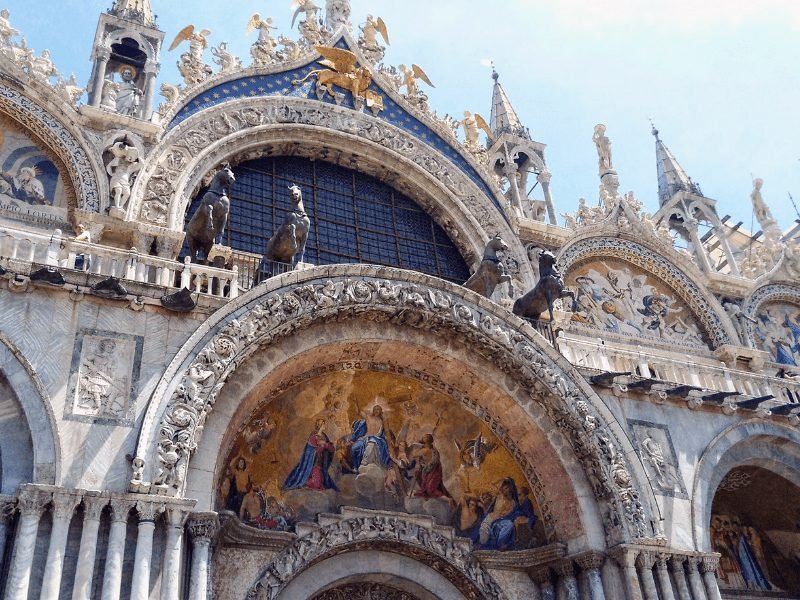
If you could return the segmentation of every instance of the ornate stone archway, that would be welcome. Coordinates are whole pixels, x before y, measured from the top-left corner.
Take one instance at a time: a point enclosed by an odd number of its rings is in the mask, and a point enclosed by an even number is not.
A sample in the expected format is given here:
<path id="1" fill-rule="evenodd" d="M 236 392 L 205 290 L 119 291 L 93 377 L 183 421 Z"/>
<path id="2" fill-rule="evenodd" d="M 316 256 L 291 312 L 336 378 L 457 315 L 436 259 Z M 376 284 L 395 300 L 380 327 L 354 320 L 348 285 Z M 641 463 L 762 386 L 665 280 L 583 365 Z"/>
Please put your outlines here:
<path id="1" fill-rule="evenodd" d="M 31 434 L 33 445 L 33 479 L 31 483 L 54 485 L 60 484 L 60 441 L 50 398 L 43 383 L 30 363 L 21 352 L 4 334 L 0 332 L 0 369 L 17 398 L 29 427 L 32 427 Z"/>
<path id="2" fill-rule="evenodd" d="M 488 197 L 479 186 L 445 156 L 394 125 L 349 109 L 305 99 L 277 97 L 260 98 L 233 100 L 195 114 L 169 132 L 152 154 L 135 184 L 128 217 L 175 231 L 182 229 L 184 215 L 192 194 L 206 175 L 223 161 L 245 158 L 249 152 L 261 149 L 288 148 L 293 154 L 342 162 L 350 167 L 386 180 L 419 203 L 450 236 L 468 262 L 481 256 L 487 239 L 499 232 L 509 244 L 511 255 L 525 257 L 524 248 L 513 233 L 507 217 L 498 210 L 502 199 Z M 520 261 L 526 283 L 533 284 L 532 271 L 526 261 Z"/>
<path id="3" fill-rule="evenodd" d="M 762 467 L 779 475 L 800 486 L 800 432 L 793 428 L 761 420 L 751 420 L 730 427 L 721 433 L 710 443 L 698 462 L 692 492 L 692 523 L 695 548 L 700 551 L 711 551 L 708 531 L 714 494 L 725 476 L 735 467 L 749 465 Z"/>
<path id="4" fill-rule="evenodd" d="M 445 338 L 453 335 L 490 360 L 545 410 L 551 422 L 561 431 L 580 463 L 601 505 L 608 543 L 654 536 L 652 516 L 655 501 L 641 464 L 627 459 L 635 455 L 624 432 L 610 412 L 573 368 L 532 328 L 497 305 L 461 287 L 417 273 L 369 266 L 337 266 L 290 273 L 273 279 L 217 313 L 197 331 L 178 354 L 157 387 L 142 426 L 136 457 L 145 467 L 135 470 L 133 484 L 138 488 L 181 496 L 185 487 L 188 464 L 220 392 L 232 373 L 253 353 L 314 324 L 330 321 L 363 320 L 432 331 Z"/>
<path id="5" fill-rule="evenodd" d="M 714 349 L 727 344 L 734 343 L 738 338 L 729 318 L 717 299 L 695 278 L 678 268 L 661 253 L 621 235 L 614 238 L 604 237 L 589 237 L 579 238 L 560 250 L 558 257 L 558 264 L 563 273 L 567 273 L 573 266 L 590 258 L 616 258 L 634 265 L 653 275 L 668 285 L 689 308 L 703 327 Z"/>
<path id="6" fill-rule="evenodd" d="M 9 86 L 0 83 L 0 112 L 4 113 L 30 131 L 46 145 L 66 167 L 73 197 L 67 199 L 81 211 L 100 213 L 108 194 L 108 184 L 106 180 L 97 176 L 104 170 L 96 162 L 96 152 L 88 151 L 78 132 L 78 128 L 65 116 L 61 116 L 46 109 L 47 101 L 38 98 L 34 100 Z"/>

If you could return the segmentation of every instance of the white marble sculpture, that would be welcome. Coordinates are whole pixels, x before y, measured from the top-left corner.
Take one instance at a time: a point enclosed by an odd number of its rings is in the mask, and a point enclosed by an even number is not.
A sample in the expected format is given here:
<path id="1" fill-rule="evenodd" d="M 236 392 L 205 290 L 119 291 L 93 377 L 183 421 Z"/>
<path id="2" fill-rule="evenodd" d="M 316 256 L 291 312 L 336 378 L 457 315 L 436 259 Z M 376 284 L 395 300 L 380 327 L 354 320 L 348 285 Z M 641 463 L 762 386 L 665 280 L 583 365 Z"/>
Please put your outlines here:
<path id="1" fill-rule="evenodd" d="M 107 166 L 107 172 L 110 178 L 111 201 L 110 216 L 117 218 L 124 218 L 126 205 L 130 197 L 132 180 L 141 168 L 140 154 L 137 148 L 127 144 L 123 141 L 118 141 L 107 149 L 114 157 Z"/>

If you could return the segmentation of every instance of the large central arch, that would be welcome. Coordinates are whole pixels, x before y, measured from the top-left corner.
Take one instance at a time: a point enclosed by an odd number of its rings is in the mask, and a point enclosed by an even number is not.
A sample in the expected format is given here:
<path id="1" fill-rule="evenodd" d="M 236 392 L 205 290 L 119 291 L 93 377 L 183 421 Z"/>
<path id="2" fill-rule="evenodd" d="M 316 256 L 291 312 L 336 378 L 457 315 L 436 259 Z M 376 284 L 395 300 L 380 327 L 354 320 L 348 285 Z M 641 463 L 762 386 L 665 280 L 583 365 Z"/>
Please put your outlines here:
<path id="1" fill-rule="evenodd" d="M 416 273 L 389 268 L 340 265 L 290 273 L 272 279 L 215 313 L 185 344 L 160 380 L 145 416 L 137 450 L 137 463 L 144 466 L 134 474 L 135 483 L 147 487 L 142 480 L 152 481 L 155 492 L 185 495 L 190 456 L 196 449 L 215 404 L 223 400 L 230 376 L 260 350 L 277 347 L 284 339 L 291 343 L 301 332 L 324 323 L 349 323 L 354 329 L 380 325 L 380 335 L 392 329 L 423 332 L 429 342 L 445 351 L 449 340 L 456 340 L 490 371 L 492 378 L 514 392 L 515 402 L 531 423 L 544 416 L 552 429 L 551 443 L 566 446 L 582 467 L 584 477 L 601 503 L 597 510 L 608 544 L 654 536 L 655 499 L 641 464 L 628 458 L 636 456 L 623 430 L 603 402 L 566 360 L 527 324 L 495 304 L 459 286 Z M 516 455 L 524 444 L 519 440 L 505 443 L 510 452 Z M 211 437 L 208 448 L 215 453 L 220 446 Z M 508 430 L 511 424 L 501 422 L 496 427 Z"/>

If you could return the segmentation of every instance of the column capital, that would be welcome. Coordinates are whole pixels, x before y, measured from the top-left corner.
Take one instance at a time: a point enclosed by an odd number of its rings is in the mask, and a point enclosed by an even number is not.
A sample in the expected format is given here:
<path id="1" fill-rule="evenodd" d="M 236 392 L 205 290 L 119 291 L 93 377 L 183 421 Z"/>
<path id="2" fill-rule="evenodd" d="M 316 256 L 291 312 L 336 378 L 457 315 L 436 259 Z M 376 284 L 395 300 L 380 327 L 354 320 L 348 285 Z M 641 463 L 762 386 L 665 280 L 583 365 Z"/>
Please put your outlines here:
<path id="1" fill-rule="evenodd" d="M 662 552 L 658 552 L 656 555 L 656 567 L 660 570 L 666 570 L 668 566 L 667 562 L 672 558 L 670 554 Z"/>
<path id="2" fill-rule="evenodd" d="M 154 61 L 148 59 L 145 64 L 144 68 L 144 72 L 147 74 L 158 75 L 160 68 L 160 64 Z"/>
<path id="3" fill-rule="evenodd" d="M 208 512 L 206 513 L 192 513 L 189 517 L 187 527 L 192 540 L 202 541 L 203 540 L 210 542 L 214 540 L 219 531 L 219 521 L 218 514 L 214 512 Z"/>
<path id="4" fill-rule="evenodd" d="M 552 175 L 550 171 L 546 169 L 542 170 L 537 176 L 537 181 L 542 184 L 549 184 L 551 180 Z"/>
<path id="5" fill-rule="evenodd" d="M 617 547 L 610 550 L 608 554 L 621 568 L 634 568 L 637 555 L 637 551 L 623 547 Z"/>
<path id="6" fill-rule="evenodd" d="M 575 557 L 575 561 L 582 570 L 587 571 L 600 569 L 606 560 L 606 557 L 604 553 L 597 551 L 590 551 Z"/>
<path id="7" fill-rule="evenodd" d="M 701 557 L 697 556 L 686 556 L 686 562 L 688 566 L 690 571 L 694 571 L 698 570 L 698 566 L 701 562 Z"/>
<path id="8" fill-rule="evenodd" d="M 706 555 L 702 557 L 702 561 L 700 567 L 702 573 L 715 573 L 719 565 L 720 559 L 720 555 Z"/>
<path id="9" fill-rule="evenodd" d="M 541 566 L 532 568 L 529 572 L 531 578 L 537 585 L 541 585 L 552 584 L 552 574 L 550 568 L 546 566 Z"/>
<path id="10" fill-rule="evenodd" d="M 182 529 L 190 515 L 190 509 L 184 506 L 178 506 L 166 505 L 164 512 L 166 521 L 169 527 L 174 528 Z"/>
<path id="11" fill-rule="evenodd" d="M 99 521 L 103 510 L 109 503 L 109 499 L 110 498 L 91 494 L 89 495 L 84 495 L 82 501 L 84 509 L 84 520 L 90 520 Z"/>
<path id="12" fill-rule="evenodd" d="M 12 500 L 8 500 L 0 502 L 0 524 L 6 524 L 11 521 L 17 509 L 17 500 L 16 499 Z"/>
<path id="13" fill-rule="evenodd" d="M 81 503 L 81 496 L 63 492 L 53 492 L 51 506 L 54 519 L 65 520 L 70 520 L 76 507 Z"/>
<path id="14" fill-rule="evenodd" d="M 20 492 L 17 507 L 22 516 L 41 516 L 44 512 L 47 506 L 52 500 L 52 496 L 50 493 L 38 490 L 25 489 Z"/>
<path id="15" fill-rule="evenodd" d="M 129 515 L 131 509 L 135 506 L 135 502 L 127 500 L 117 499 L 111 499 L 109 503 L 111 509 L 112 521 L 119 522 L 127 522 Z"/>
<path id="16" fill-rule="evenodd" d="M 641 570 L 647 570 L 652 569 L 655 564 L 656 560 L 656 556 L 654 552 L 648 551 L 642 551 L 638 553 L 635 561 L 636 567 Z"/>
<path id="17" fill-rule="evenodd" d="M 573 559 L 565 558 L 553 564 L 552 567 L 553 569 L 559 577 L 573 577 L 575 574 L 575 566 L 572 560 Z"/>
<path id="18" fill-rule="evenodd" d="M 672 555 L 669 559 L 669 567 L 671 572 L 676 573 L 684 573 L 684 564 L 687 557 L 683 555 Z"/>
<path id="19" fill-rule="evenodd" d="M 98 61 L 105 62 L 110 60 L 111 54 L 111 49 L 107 47 L 103 46 L 98 46 L 95 51 L 95 55 Z"/>
<path id="20" fill-rule="evenodd" d="M 162 504 L 150 501 L 140 501 L 136 503 L 136 509 L 140 522 L 154 522 L 159 513 L 161 513 L 164 509 L 164 505 Z"/>

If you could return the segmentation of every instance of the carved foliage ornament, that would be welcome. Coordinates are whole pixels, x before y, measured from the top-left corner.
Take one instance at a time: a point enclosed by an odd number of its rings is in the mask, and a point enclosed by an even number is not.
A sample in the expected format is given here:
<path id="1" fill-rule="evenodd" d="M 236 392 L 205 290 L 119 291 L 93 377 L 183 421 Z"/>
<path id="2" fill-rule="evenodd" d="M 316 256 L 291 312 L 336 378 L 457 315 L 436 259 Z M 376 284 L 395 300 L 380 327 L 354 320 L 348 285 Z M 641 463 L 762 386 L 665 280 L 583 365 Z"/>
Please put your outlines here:
<path id="1" fill-rule="evenodd" d="M 665 258 L 634 242 L 619 238 L 597 238 L 581 241 L 568 248 L 557 258 L 564 274 L 575 264 L 592 257 L 614 257 L 635 265 L 654 275 L 668 285 L 686 304 L 702 325 L 714 348 L 731 343 L 729 335 L 725 330 L 719 317 L 700 290 L 688 277 Z"/>
<path id="2" fill-rule="evenodd" d="M 506 596 L 478 561 L 471 557 L 468 548 L 420 525 L 397 518 L 384 516 L 369 516 L 343 520 L 321 528 L 297 540 L 275 556 L 261 577 L 248 592 L 247 600 L 275 600 L 288 582 L 313 563 L 342 552 L 357 550 L 364 548 L 374 550 L 382 548 L 403 554 L 427 564 L 458 586 L 467 600 L 504 600 Z"/>
<path id="3" fill-rule="evenodd" d="M 366 277 L 361 279 L 316 280 L 277 290 L 253 302 L 246 313 L 228 322 L 200 351 L 175 388 L 161 418 L 157 443 L 158 462 L 155 483 L 157 492 L 178 495 L 183 489 L 190 456 L 197 447 L 207 417 L 228 377 L 250 354 L 279 338 L 326 320 L 339 320 L 348 315 L 379 322 L 387 322 L 460 337 L 470 346 L 480 350 L 502 370 L 513 375 L 545 408 L 550 418 L 566 436 L 592 482 L 597 496 L 607 503 L 606 531 L 610 541 L 617 542 L 628 538 L 646 536 L 646 516 L 628 468 L 621 443 L 589 406 L 577 407 L 582 394 L 562 374 L 560 369 L 537 348 L 538 344 L 505 322 L 448 291 L 415 284 Z"/>
<path id="4" fill-rule="evenodd" d="M 193 158 L 201 155 L 210 147 L 224 139 L 255 127 L 285 124 L 305 125 L 324 128 L 355 136 L 380 145 L 410 160 L 418 165 L 456 196 L 476 198 L 483 195 L 472 182 L 445 158 L 394 126 L 348 109 L 339 109 L 309 100 L 277 98 L 259 98 L 257 103 L 252 101 L 233 102 L 208 113 L 198 120 L 178 129 L 164 150 L 160 161 L 141 175 L 144 187 L 140 217 L 144 220 L 159 225 L 166 225 L 169 217 L 169 203 L 178 190 L 180 182 Z M 480 222 L 488 230 L 501 230 L 498 214 L 486 218 L 486 222 Z M 188 178 L 189 183 L 198 181 L 205 173 L 194 171 Z"/>
<path id="5" fill-rule="evenodd" d="M 76 192 L 79 199 L 78 206 L 81 210 L 89 212 L 98 212 L 102 209 L 95 170 L 88 156 L 74 135 L 63 126 L 57 118 L 22 94 L 0 83 L 0 111 L 4 112 L 37 135 L 41 140 L 53 149 L 69 170 L 70 181 L 76 186 Z"/>

